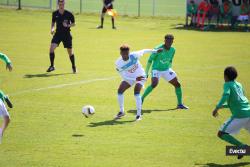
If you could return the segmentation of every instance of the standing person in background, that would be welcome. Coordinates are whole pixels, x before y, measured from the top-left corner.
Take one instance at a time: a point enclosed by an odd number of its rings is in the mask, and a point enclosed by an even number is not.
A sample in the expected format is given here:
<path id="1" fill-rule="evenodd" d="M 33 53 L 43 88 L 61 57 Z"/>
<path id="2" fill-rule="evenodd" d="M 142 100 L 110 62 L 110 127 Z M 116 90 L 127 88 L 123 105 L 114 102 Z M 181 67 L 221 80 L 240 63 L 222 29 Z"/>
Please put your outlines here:
<path id="1" fill-rule="evenodd" d="M 218 27 L 220 16 L 220 6 L 218 0 L 214 0 L 212 4 L 211 5 L 210 9 L 208 13 L 208 24 L 210 25 L 213 18 L 216 17 L 216 27 Z"/>
<path id="2" fill-rule="evenodd" d="M 193 1 L 195 0 L 190 0 L 190 2 L 187 7 L 188 15 L 189 16 L 191 17 L 191 21 L 190 26 L 192 26 L 196 25 L 196 21 L 197 11 L 198 5 Z"/>
<path id="3" fill-rule="evenodd" d="M 243 2 L 240 8 L 240 16 L 238 17 L 238 21 L 239 21 L 245 25 L 245 30 L 248 31 L 248 25 L 250 10 L 250 6 L 247 1 L 248 0 L 243 0 Z"/>
<path id="4" fill-rule="evenodd" d="M 103 6 L 101 16 L 101 25 L 98 26 L 97 29 L 103 29 L 104 17 L 107 11 L 113 9 L 113 4 L 114 0 L 103 0 Z M 112 28 L 115 29 L 116 29 L 115 24 L 114 16 L 111 17 L 112 23 Z"/>
<path id="5" fill-rule="evenodd" d="M 210 9 L 210 5 L 208 1 L 209 0 L 204 0 L 199 4 L 198 8 L 197 17 L 197 27 L 200 27 L 202 29 L 204 28 L 204 24 L 206 16 L 207 16 L 208 12 Z M 201 22 L 200 21 L 200 17 L 202 17 Z"/>
<path id="6" fill-rule="evenodd" d="M 72 37 L 70 31 L 71 31 L 71 27 L 74 27 L 75 25 L 75 19 L 73 14 L 67 10 L 65 10 L 65 0 L 58 0 L 58 7 L 59 9 L 53 12 L 52 16 L 51 33 L 53 36 L 54 34 L 50 47 L 50 61 L 51 65 L 50 66 L 47 70 L 47 72 L 51 72 L 55 70 L 54 64 L 55 54 L 54 52 L 61 42 L 63 42 L 64 48 L 66 48 L 72 65 L 72 70 L 74 74 L 78 72 L 77 71 L 75 63 L 75 56 L 73 52 L 72 45 Z M 55 28 L 55 23 L 56 25 L 56 31 Z"/>
<path id="7" fill-rule="evenodd" d="M 224 0 L 223 4 L 221 5 L 220 12 L 221 13 L 220 17 L 221 15 L 220 19 L 220 23 L 221 23 L 220 27 L 223 27 L 223 25 L 222 25 L 224 21 L 224 19 L 226 19 L 228 24 L 232 24 L 232 3 L 228 0 Z"/>

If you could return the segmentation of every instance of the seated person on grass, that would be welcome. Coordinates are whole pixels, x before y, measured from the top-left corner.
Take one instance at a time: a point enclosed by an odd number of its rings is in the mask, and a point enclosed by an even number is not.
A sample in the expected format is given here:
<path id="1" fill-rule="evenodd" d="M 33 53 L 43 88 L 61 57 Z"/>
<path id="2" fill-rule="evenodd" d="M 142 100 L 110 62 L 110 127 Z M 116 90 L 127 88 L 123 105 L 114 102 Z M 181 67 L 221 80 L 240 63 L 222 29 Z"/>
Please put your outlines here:
<path id="1" fill-rule="evenodd" d="M 232 21 L 232 4 L 229 0 L 225 0 L 221 6 L 220 10 L 221 16 L 220 14 L 220 19 L 221 27 L 223 27 L 224 20 L 226 19 L 226 20 L 228 24 L 228 25 L 233 23 L 231 23 Z"/>
<path id="2" fill-rule="evenodd" d="M 190 26 L 196 25 L 196 18 L 198 6 L 194 1 L 195 0 L 190 0 L 190 2 L 187 7 L 188 15 L 189 16 L 191 17 L 191 21 Z"/>
<path id="3" fill-rule="evenodd" d="M 204 0 L 199 4 L 198 8 L 197 17 L 197 27 L 203 28 L 204 26 L 205 19 L 207 15 L 210 8 L 210 4 L 209 4 L 208 0 Z M 202 17 L 201 22 L 200 21 L 200 17 Z"/>

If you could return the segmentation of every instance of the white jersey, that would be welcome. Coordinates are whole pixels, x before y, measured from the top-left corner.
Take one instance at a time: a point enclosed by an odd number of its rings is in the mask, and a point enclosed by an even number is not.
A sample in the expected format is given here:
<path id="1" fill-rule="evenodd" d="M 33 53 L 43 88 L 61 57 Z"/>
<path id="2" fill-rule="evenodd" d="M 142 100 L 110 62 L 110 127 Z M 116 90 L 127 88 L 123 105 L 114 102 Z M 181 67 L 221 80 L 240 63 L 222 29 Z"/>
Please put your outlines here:
<path id="1" fill-rule="evenodd" d="M 138 51 L 134 52 L 131 52 L 129 55 L 129 59 L 126 61 L 123 60 L 122 57 L 118 58 L 118 59 L 116 62 L 116 68 L 118 72 L 119 72 L 123 79 L 128 80 L 136 80 L 137 77 L 146 76 L 145 72 L 140 62 L 139 63 L 139 58 L 143 56 L 144 54 L 149 53 L 156 52 L 155 50 L 149 49 L 146 49 Z"/>

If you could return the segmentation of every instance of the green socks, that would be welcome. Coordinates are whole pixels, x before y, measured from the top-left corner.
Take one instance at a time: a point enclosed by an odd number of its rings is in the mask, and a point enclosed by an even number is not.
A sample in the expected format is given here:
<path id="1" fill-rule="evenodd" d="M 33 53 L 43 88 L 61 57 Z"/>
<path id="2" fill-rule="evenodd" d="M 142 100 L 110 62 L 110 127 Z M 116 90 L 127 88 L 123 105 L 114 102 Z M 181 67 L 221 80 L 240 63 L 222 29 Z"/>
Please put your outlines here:
<path id="1" fill-rule="evenodd" d="M 181 87 L 177 88 L 176 87 L 175 92 L 177 97 L 178 105 L 182 104 L 182 91 Z"/>
<path id="2" fill-rule="evenodd" d="M 223 134 L 220 138 L 225 141 L 233 145 L 238 146 L 242 146 L 245 145 L 232 136 L 228 134 Z"/>
<path id="3" fill-rule="evenodd" d="M 143 100 L 152 92 L 153 88 L 151 85 L 147 87 L 142 97 L 142 101 Z"/>

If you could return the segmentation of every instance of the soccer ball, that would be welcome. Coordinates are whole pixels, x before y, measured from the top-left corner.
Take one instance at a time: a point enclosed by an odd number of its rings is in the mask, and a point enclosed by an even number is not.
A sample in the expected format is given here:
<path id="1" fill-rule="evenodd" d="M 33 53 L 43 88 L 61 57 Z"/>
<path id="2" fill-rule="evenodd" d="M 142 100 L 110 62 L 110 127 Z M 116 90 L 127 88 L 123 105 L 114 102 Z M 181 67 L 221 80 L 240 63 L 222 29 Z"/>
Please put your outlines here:
<path id="1" fill-rule="evenodd" d="M 95 113 L 95 111 L 94 107 L 90 105 L 87 105 L 83 107 L 82 110 L 82 114 L 87 118 Z"/>

